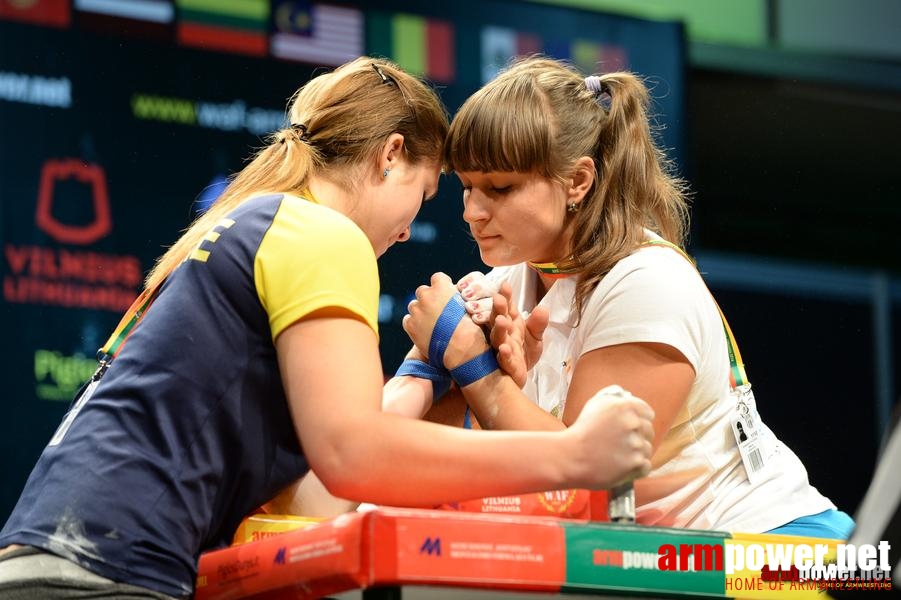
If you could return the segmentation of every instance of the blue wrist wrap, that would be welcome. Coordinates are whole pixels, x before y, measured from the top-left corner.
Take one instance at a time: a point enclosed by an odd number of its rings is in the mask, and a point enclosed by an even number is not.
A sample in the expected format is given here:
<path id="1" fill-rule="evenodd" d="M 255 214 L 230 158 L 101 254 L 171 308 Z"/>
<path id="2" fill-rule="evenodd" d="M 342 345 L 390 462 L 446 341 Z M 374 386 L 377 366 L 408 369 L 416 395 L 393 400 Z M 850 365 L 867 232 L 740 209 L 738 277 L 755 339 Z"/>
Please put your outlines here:
<path id="1" fill-rule="evenodd" d="M 449 388 L 452 379 L 461 387 L 468 385 L 486 376 L 499 368 L 492 348 L 456 367 L 449 372 L 444 366 L 444 356 L 450 340 L 460 320 L 466 316 L 463 297 L 459 294 L 454 294 L 448 301 L 435 323 L 429 344 L 429 363 L 413 359 L 404 359 L 394 376 L 408 375 L 430 380 L 433 386 L 433 402 L 438 400 Z"/>
<path id="2" fill-rule="evenodd" d="M 450 298 L 436 321 L 430 340 L 429 349 L 429 361 L 431 366 L 444 369 L 444 355 L 450 340 L 460 320 L 467 316 L 464 306 L 465 302 L 458 292 Z M 489 348 L 486 352 L 450 370 L 450 375 L 461 388 L 484 377 L 499 368 L 493 350 Z"/>
<path id="3" fill-rule="evenodd" d="M 438 318 L 434 326 L 430 340 L 428 356 L 430 365 L 444 369 L 444 355 L 450 340 L 459 322 L 466 314 L 461 294 L 454 294 L 448 301 Z"/>
<path id="4" fill-rule="evenodd" d="M 457 384 L 462 388 L 486 376 L 499 368 L 494 351 L 490 349 L 485 352 L 450 370 L 450 375 Z"/>
<path id="5" fill-rule="evenodd" d="M 451 382 L 451 377 L 446 369 L 437 367 L 419 360 L 411 359 L 405 359 L 401 364 L 395 374 L 395 377 L 408 375 L 432 381 L 433 398 L 433 402 L 437 402 L 449 389 Z"/>

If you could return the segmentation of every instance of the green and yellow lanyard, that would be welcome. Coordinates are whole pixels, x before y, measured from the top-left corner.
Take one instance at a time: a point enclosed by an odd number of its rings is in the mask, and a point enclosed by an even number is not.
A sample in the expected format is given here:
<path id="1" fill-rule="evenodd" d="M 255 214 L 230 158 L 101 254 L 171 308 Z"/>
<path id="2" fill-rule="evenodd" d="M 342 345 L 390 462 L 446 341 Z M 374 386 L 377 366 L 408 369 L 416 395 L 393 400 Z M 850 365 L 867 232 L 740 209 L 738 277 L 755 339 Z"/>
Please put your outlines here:
<path id="1" fill-rule="evenodd" d="M 733 389 L 739 387 L 748 383 L 744 365 L 736 340 L 723 312 L 714 298 L 714 303 L 720 315 L 727 340 L 727 347 L 730 364 L 730 384 Z M 680 247 L 666 240 L 650 240 L 641 245 L 656 245 L 669 247 L 679 253 L 696 267 L 696 262 Z"/>
<path id="2" fill-rule="evenodd" d="M 117 356 L 128 337 L 155 299 L 159 290 L 159 285 L 151 289 L 145 289 L 137 298 L 126 312 L 104 345 L 98 350 L 97 355 L 99 365 L 90 381 L 96 381 L 100 379 L 113 359 Z"/>

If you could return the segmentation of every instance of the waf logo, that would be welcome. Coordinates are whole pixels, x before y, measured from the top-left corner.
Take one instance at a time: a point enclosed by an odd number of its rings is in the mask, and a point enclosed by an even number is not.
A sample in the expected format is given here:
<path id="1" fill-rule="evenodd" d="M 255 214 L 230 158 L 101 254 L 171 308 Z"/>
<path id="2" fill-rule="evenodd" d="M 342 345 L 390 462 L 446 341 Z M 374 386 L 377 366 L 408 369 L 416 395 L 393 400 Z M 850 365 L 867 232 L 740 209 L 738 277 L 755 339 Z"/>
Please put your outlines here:
<path id="1" fill-rule="evenodd" d="M 87 163 L 77 159 L 69 159 L 49 160 L 44 163 L 41 174 L 36 212 L 36 226 L 58 242 L 79 245 L 89 245 L 109 234 L 112 229 L 112 220 L 105 172 L 101 166 L 93 163 Z M 61 222 L 54 214 L 55 193 L 60 183 L 73 180 L 88 187 L 92 201 L 92 210 L 93 218 L 88 224 L 74 225 Z"/>
<path id="2" fill-rule="evenodd" d="M 553 514 L 558 514 L 566 512 L 573 503 L 577 495 L 577 490 L 556 490 L 544 492 L 536 494 L 539 503 L 549 512 Z"/>

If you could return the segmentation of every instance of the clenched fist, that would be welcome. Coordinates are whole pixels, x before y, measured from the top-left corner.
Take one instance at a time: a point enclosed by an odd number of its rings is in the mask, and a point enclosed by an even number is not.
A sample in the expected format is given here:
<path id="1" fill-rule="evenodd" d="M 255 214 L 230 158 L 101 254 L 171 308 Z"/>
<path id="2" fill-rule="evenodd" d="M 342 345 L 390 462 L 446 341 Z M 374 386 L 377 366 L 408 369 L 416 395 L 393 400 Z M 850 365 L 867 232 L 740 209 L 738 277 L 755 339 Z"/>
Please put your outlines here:
<path id="1" fill-rule="evenodd" d="M 573 465 L 578 470 L 575 476 L 581 487 L 596 489 L 607 489 L 646 475 L 651 469 L 652 442 L 654 435 L 653 422 L 654 412 L 648 404 L 618 386 L 614 385 L 603 388 L 588 400 L 579 416 L 566 432 L 574 437 Z"/>

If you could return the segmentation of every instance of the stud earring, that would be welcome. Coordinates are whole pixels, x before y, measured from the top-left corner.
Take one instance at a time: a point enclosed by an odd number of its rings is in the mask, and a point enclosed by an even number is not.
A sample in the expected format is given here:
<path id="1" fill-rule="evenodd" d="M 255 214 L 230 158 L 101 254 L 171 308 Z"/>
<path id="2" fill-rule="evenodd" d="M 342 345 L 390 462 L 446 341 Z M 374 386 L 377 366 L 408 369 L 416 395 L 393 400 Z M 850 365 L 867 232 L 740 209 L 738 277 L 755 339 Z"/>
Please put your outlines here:
<path id="1" fill-rule="evenodd" d="M 567 205 L 567 212 L 569 213 L 573 213 L 578 212 L 580 206 L 577 202 L 572 202 Z"/>
<path id="2" fill-rule="evenodd" d="M 385 168 L 383 172 L 383 177 L 387 178 L 390 172 L 390 170 L 389 168 Z"/>

